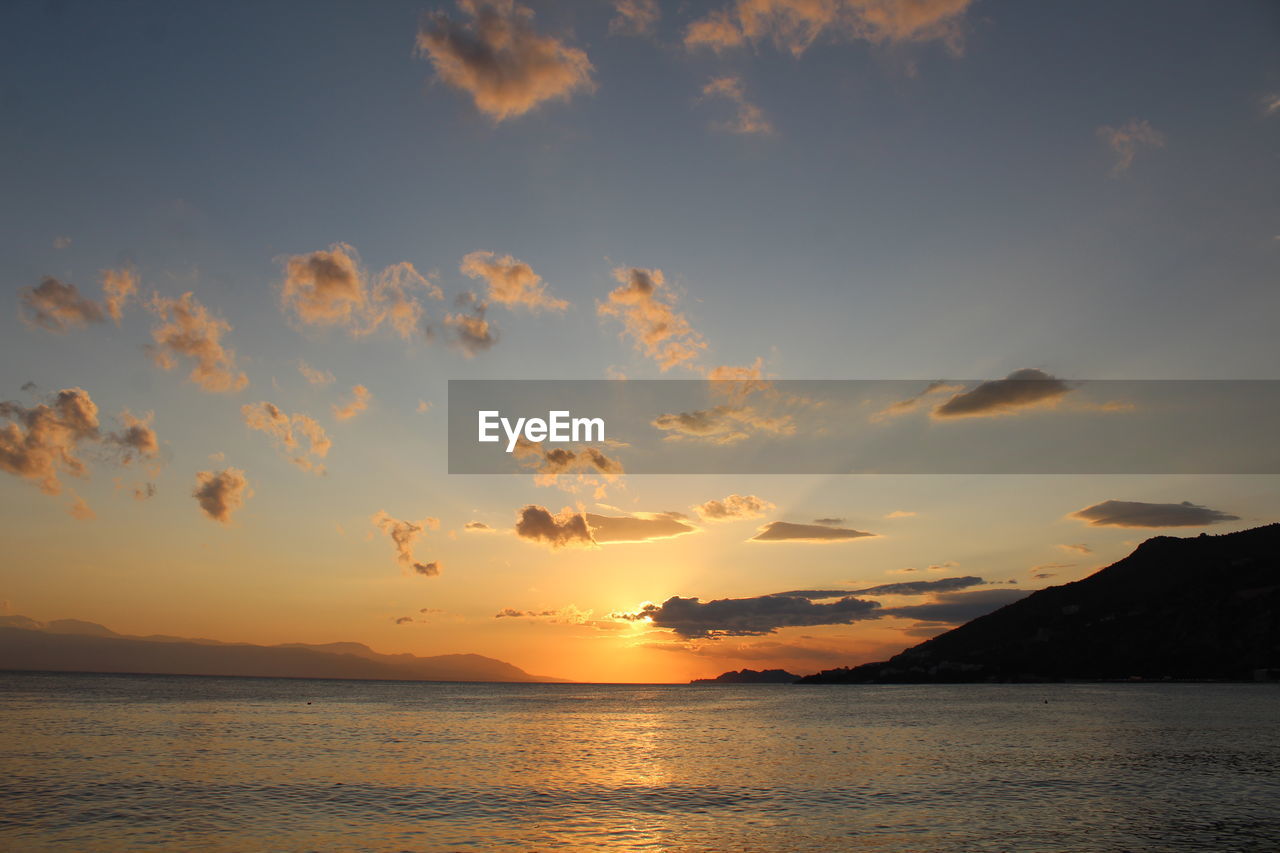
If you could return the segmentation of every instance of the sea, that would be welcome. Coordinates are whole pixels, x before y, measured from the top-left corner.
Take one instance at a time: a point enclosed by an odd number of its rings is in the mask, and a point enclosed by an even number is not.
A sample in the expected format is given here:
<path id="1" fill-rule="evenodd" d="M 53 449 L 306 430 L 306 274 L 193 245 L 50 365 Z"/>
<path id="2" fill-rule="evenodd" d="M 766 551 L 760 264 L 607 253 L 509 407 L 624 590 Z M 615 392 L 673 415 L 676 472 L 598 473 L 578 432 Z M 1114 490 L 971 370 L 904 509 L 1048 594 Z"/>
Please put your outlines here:
<path id="1" fill-rule="evenodd" d="M 1038 684 L 931 686 L 787 685 L 732 686 L 424 683 L 163 676 L 0 673 L 0 850 L 401 851 L 1256 851 L 1280 851 L 1280 684 Z"/>

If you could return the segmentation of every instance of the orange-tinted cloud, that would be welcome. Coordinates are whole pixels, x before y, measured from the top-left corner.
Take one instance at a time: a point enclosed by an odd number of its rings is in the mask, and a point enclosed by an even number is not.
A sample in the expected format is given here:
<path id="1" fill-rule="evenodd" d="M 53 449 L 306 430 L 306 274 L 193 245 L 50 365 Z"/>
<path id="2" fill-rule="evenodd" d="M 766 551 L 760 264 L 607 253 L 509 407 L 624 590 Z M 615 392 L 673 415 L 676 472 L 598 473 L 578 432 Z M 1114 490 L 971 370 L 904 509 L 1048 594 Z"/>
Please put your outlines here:
<path id="1" fill-rule="evenodd" d="M 12 401 L 0 401 L 0 417 L 10 422 L 0 428 L 0 470 L 34 482 L 48 495 L 61 494 L 60 472 L 83 478 L 89 469 L 80 455 L 82 445 L 100 443 L 118 452 L 118 461 L 126 465 L 143 458 L 155 458 L 159 452 L 158 438 L 150 425 L 151 413 L 140 419 L 126 411 L 122 414 L 123 430 L 103 433 L 100 427 L 98 407 L 83 388 L 72 388 L 59 391 L 49 402 L 27 407 Z"/>
<path id="2" fill-rule="evenodd" d="M 761 517 L 766 511 L 775 508 L 775 505 L 754 495 L 731 494 L 722 500 L 710 500 L 693 508 L 704 521 L 736 520 Z"/>
<path id="3" fill-rule="evenodd" d="M 554 37 L 538 33 L 533 26 L 534 12 L 512 0 L 458 0 L 457 5 L 466 20 L 458 22 L 441 10 L 425 16 L 417 37 L 417 50 L 430 59 L 440 80 L 471 95 L 476 108 L 496 121 L 521 116 L 546 101 L 570 99 L 575 93 L 594 89 L 591 75 L 593 68 L 585 52 Z"/>
<path id="4" fill-rule="evenodd" d="M 609 34 L 640 36 L 649 35 L 653 33 L 661 16 L 661 11 L 657 0 L 614 0 L 613 4 L 615 13 L 609 24 Z"/>
<path id="5" fill-rule="evenodd" d="M 695 532 L 699 529 L 691 525 L 680 515 L 672 513 L 639 513 L 628 516 L 608 516 L 586 513 L 585 517 L 595 543 L 637 543 L 670 538 Z"/>
<path id="6" fill-rule="evenodd" d="M 335 377 L 331 372 L 313 368 L 304 361 L 300 360 L 298 363 L 298 369 L 301 375 L 306 379 L 309 384 L 317 386 L 324 386 L 335 382 Z"/>
<path id="7" fill-rule="evenodd" d="M 390 537 L 395 548 L 397 562 L 419 574 L 426 576 L 437 576 L 441 570 L 441 564 L 437 561 L 423 563 L 416 560 L 413 554 L 414 542 L 428 529 L 439 529 L 439 519 L 429 517 L 417 522 L 396 519 L 381 509 L 371 517 L 371 522 Z"/>
<path id="8" fill-rule="evenodd" d="M 498 334 L 497 330 L 486 318 L 487 304 L 470 292 L 458 295 L 456 302 L 462 310 L 447 315 L 444 322 L 452 335 L 452 341 L 468 359 L 491 347 L 497 342 Z"/>
<path id="9" fill-rule="evenodd" d="M 304 470 L 312 470 L 324 474 L 324 467 L 316 461 L 325 457 L 332 446 L 332 442 L 321 425 L 308 415 L 297 413 L 290 415 L 268 401 L 262 401 L 255 404 L 245 404 L 241 409 L 245 424 L 250 428 L 268 434 L 285 450 L 293 454 L 292 461 Z M 309 446 L 303 449 L 298 438 L 299 434 L 308 441 Z"/>
<path id="10" fill-rule="evenodd" d="M 21 318 L 29 325 L 57 333 L 63 333 L 76 328 L 82 328 L 91 323 L 103 322 L 104 317 L 102 307 L 95 301 L 82 295 L 74 284 L 63 282 L 51 276 L 44 276 L 39 285 L 33 288 L 23 288 L 20 292 Z"/>
<path id="11" fill-rule="evenodd" d="M 226 524 L 230 523 L 232 513 L 241 507 L 245 501 L 253 494 L 243 471 L 235 468 L 227 468 L 220 471 L 199 471 L 196 476 L 197 483 L 193 494 L 200 508 L 210 519 Z"/>
<path id="12" fill-rule="evenodd" d="M 849 528 L 818 524 L 806 524 L 776 521 L 761 527 L 756 536 L 752 537 L 751 541 L 768 542 L 780 542 L 784 541 L 814 543 L 831 543 L 876 536 L 874 534 Z"/>
<path id="13" fill-rule="evenodd" d="M 694 21 L 686 31 L 684 42 L 687 48 L 708 47 L 719 50 L 770 40 L 778 48 L 799 56 L 816 40 L 823 35 L 833 40 L 865 40 L 873 43 L 942 40 L 956 50 L 960 42 L 960 19 L 972 0 L 800 0 L 735 0 L 729 4 Z"/>
<path id="14" fill-rule="evenodd" d="M 154 294 L 146 306 L 160 321 L 152 330 L 153 344 L 148 347 L 148 352 L 155 363 L 165 370 L 175 369 L 181 357 L 195 362 L 187 378 L 207 391 L 214 392 L 239 391 L 249 384 L 247 375 L 237 369 L 235 352 L 222 344 L 222 336 L 233 329 L 228 322 L 214 315 L 188 291 L 178 299 L 170 299 Z"/>
<path id="15" fill-rule="evenodd" d="M 337 243 L 324 250 L 287 258 L 281 290 L 281 308 L 303 325 L 322 327 L 340 327 L 356 337 L 371 334 L 386 326 L 406 341 L 416 334 L 424 334 L 425 310 L 419 297 L 442 298 L 441 290 L 407 262 L 390 265 L 375 277 L 365 270 L 355 249 L 347 244 Z"/>
<path id="16" fill-rule="evenodd" d="M 714 128 L 740 134 L 770 134 L 775 130 L 760 108 L 747 100 L 741 79 L 736 76 L 724 76 L 711 79 L 702 89 L 703 98 L 721 98 L 729 101 L 734 106 L 735 114 L 731 120 L 713 123 Z"/>
<path id="17" fill-rule="evenodd" d="M 1113 177 L 1118 176 L 1129 169 L 1141 148 L 1146 147 L 1162 148 L 1165 143 L 1164 135 L 1157 130 L 1146 120 L 1131 119 L 1120 127 L 1102 126 L 1097 129 L 1097 134 L 1112 150 L 1116 156 L 1116 161 L 1111 171 Z"/>
<path id="18" fill-rule="evenodd" d="M 555 550 L 564 547 L 594 547 L 596 543 L 592 536 L 585 514 L 566 508 L 556 515 L 545 508 L 537 505 L 527 505 L 520 512 L 515 529 L 517 537 L 548 545 Z"/>
<path id="19" fill-rule="evenodd" d="M 498 257 L 493 251 L 475 251 L 465 256 L 460 266 L 461 272 L 474 279 L 484 279 L 488 285 L 487 302 L 509 306 L 520 305 L 535 311 L 542 310 L 561 311 L 568 307 L 568 302 L 552 297 L 547 291 L 543 279 L 533 271 L 529 265 L 509 255 Z"/>
<path id="20" fill-rule="evenodd" d="M 124 306 L 135 297 L 138 291 L 138 276 L 133 269 L 126 267 L 117 270 L 108 269 L 102 271 L 102 285 L 104 296 L 104 307 L 107 314 L 119 325 L 122 318 Z"/>
<path id="21" fill-rule="evenodd" d="M 333 416 L 339 420 L 347 420 L 354 417 L 367 408 L 372 396 L 371 392 L 363 385 L 354 385 L 351 390 L 351 399 L 343 405 L 334 404 L 332 408 Z"/>
<path id="22" fill-rule="evenodd" d="M 606 301 L 598 304 L 599 315 L 619 318 L 623 322 L 625 334 L 630 335 L 639 350 L 657 362 L 662 370 L 690 362 L 707 346 L 701 335 L 692 328 L 685 316 L 674 309 L 675 296 L 667 289 L 662 270 L 620 267 L 613 270 L 613 276 L 622 286 L 611 291 Z"/>
<path id="23" fill-rule="evenodd" d="M 652 426 L 667 433 L 664 440 L 681 440 L 692 439 L 720 445 L 734 444 L 749 438 L 754 434 L 791 435 L 797 431 L 793 420 L 788 414 L 775 417 L 763 414 L 751 406 L 734 406 L 722 405 L 711 409 L 688 412 L 661 414 L 651 422 Z"/>

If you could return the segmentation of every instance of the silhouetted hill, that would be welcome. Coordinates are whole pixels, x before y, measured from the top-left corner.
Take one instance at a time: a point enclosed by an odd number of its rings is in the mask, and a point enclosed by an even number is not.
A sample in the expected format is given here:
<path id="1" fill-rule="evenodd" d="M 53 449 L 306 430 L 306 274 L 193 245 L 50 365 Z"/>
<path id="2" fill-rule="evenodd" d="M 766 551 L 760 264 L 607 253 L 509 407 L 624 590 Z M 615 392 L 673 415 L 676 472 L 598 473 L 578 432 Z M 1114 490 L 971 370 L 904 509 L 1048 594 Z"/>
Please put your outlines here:
<path id="1" fill-rule="evenodd" d="M 1195 679 L 1252 680 L 1261 670 L 1280 670 L 1280 523 L 1225 535 L 1190 538 L 1156 537 L 1141 544 L 1131 555 L 1078 582 L 1047 588 L 907 650 L 885 662 L 827 671 L 801 679 L 801 683 L 893 682 L 959 682 L 997 680 L 1122 679 Z"/>
<path id="2" fill-rule="evenodd" d="M 337 643 L 314 646 L 299 644 L 264 646 L 156 636 L 136 637 L 120 635 L 100 625 L 78 620 L 59 620 L 43 623 L 20 616 L 0 617 L 0 669 L 127 673 L 445 681 L 525 682 L 559 682 L 563 679 L 532 675 L 509 663 L 474 654 L 456 654 L 422 657 L 407 654 L 381 655 L 358 643 Z"/>
<path id="3" fill-rule="evenodd" d="M 774 669 L 759 671 L 748 669 L 726 672 L 714 678 L 693 679 L 690 684 L 754 684 L 777 683 L 794 683 L 800 677 L 784 670 Z"/>

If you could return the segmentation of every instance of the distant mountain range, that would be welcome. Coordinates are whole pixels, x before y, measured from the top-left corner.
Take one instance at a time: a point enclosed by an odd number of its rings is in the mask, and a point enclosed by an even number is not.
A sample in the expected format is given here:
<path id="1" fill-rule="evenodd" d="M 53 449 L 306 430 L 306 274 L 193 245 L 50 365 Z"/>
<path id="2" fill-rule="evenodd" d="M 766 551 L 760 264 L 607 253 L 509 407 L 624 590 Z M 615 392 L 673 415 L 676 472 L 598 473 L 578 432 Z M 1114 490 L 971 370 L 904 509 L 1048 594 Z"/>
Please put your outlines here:
<path id="1" fill-rule="evenodd" d="M 772 669 L 759 671 L 748 669 L 726 672 L 714 678 L 693 679 L 690 684 L 763 684 L 794 683 L 800 677 L 781 669 Z"/>
<path id="2" fill-rule="evenodd" d="M 41 622 L 22 616 L 0 616 L 0 670 L 30 670 L 126 673 L 436 681 L 507 682 L 562 682 L 568 680 L 532 675 L 511 664 L 475 654 L 457 654 L 422 657 L 409 654 L 380 654 L 359 643 L 257 645 L 155 635 L 145 637 L 122 635 L 95 623 L 69 619 Z"/>
<path id="3" fill-rule="evenodd" d="M 1270 680 L 1280 675 L 1280 523 L 1224 535 L 1189 538 L 1155 537 L 1141 544 L 1131 555 L 1079 581 L 1045 589 L 904 651 L 887 661 L 825 671 L 800 679 L 800 683 L 906 683 L 1041 680 L 1152 679 Z"/>

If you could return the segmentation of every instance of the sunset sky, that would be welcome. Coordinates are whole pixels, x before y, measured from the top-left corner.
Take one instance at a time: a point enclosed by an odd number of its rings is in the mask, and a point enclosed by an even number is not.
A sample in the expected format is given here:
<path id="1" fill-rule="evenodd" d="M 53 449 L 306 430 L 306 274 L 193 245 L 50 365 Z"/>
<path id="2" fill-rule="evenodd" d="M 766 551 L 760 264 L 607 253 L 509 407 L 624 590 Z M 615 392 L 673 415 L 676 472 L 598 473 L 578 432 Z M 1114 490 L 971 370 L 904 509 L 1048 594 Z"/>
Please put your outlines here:
<path id="1" fill-rule="evenodd" d="M 7 3 L 0 12 L 1 265 L 7 297 L 0 342 L 0 595 L 8 614 L 92 620 L 118 631 L 264 643 L 356 640 L 384 652 L 489 654 L 541 675 L 596 681 L 682 681 L 749 666 L 803 672 L 882 658 L 1032 590 L 1086 576 L 1151 536 L 1226 532 L 1280 520 L 1277 476 L 985 476 L 587 475 L 549 478 L 447 474 L 446 391 L 448 379 L 907 379 L 1002 378 L 1021 370 L 1064 379 L 1280 379 L 1280 49 L 1280 10 L 1272 3 L 1018 3 L 993 0 L 778 0 L 515 2 L 102 3 Z M 1048 423 L 1065 413 L 1053 398 L 973 410 L 972 423 Z M 976 389 L 942 387 L 884 428 L 945 429 L 946 402 Z"/>

